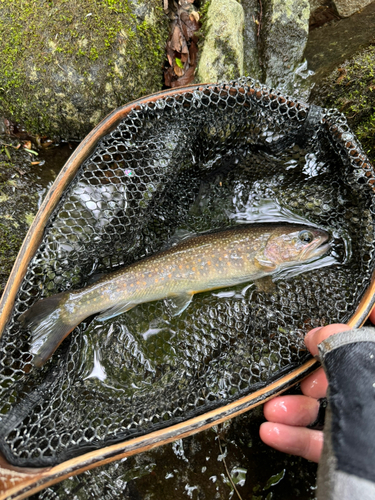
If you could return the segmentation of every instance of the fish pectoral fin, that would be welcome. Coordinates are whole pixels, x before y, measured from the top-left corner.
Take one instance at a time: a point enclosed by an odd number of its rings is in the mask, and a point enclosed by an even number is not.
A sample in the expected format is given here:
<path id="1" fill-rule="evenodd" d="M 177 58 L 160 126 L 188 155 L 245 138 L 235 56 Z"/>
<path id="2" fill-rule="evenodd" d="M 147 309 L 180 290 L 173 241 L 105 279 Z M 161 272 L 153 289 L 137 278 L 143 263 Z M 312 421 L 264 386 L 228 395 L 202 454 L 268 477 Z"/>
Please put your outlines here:
<path id="1" fill-rule="evenodd" d="M 255 265 L 260 269 L 261 269 L 267 272 L 271 272 L 277 269 L 277 265 L 271 261 L 262 258 L 256 257 L 255 256 L 254 261 Z"/>
<path id="2" fill-rule="evenodd" d="M 255 284 L 258 291 L 258 292 L 271 293 L 275 290 L 276 287 L 274 282 L 272 281 L 272 277 L 268 275 L 258 279 L 254 281 L 254 285 Z"/>
<path id="3" fill-rule="evenodd" d="M 189 305 L 193 298 L 193 293 L 185 292 L 169 298 L 163 299 L 170 313 L 174 316 L 181 314 Z"/>
<path id="4" fill-rule="evenodd" d="M 98 316 L 97 315 L 95 319 L 99 320 L 100 321 L 104 321 L 109 319 L 126 312 L 128 311 L 137 305 L 138 304 L 131 302 L 127 302 L 129 303 L 123 303 L 117 304 L 114 306 L 104 311 Z"/>

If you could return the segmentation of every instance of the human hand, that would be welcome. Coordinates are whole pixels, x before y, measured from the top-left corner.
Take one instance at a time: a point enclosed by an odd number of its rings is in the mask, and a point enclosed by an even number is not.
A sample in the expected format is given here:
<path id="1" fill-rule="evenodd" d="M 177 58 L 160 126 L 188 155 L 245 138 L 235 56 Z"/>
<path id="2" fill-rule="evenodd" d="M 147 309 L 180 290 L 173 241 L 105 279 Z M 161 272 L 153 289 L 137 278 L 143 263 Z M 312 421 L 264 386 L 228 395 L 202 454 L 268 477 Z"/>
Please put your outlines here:
<path id="1" fill-rule="evenodd" d="M 319 409 L 319 399 L 326 396 L 328 383 L 322 367 L 301 382 L 301 390 L 304 395 L 291 395 L 279 396 L 264 404 L 264 414 L 268 422 L 263 423 L 260 427 L 260 437 L 264 443 L 280 451 L 291 454 L 298 455 L 315 462 L 319 461 L 323 446 L 323 431 L 305 428 L 316 420 Z M 305 338 L 306 345 L 313 355 L 318 355 L 317 345 L 331 335 L 351 329 L 347 324 L 333 324 L 325 327 L 315 328 L 308 333 Z M 370 315 L 370 320 L 375 324 L 375 307 Z"/>

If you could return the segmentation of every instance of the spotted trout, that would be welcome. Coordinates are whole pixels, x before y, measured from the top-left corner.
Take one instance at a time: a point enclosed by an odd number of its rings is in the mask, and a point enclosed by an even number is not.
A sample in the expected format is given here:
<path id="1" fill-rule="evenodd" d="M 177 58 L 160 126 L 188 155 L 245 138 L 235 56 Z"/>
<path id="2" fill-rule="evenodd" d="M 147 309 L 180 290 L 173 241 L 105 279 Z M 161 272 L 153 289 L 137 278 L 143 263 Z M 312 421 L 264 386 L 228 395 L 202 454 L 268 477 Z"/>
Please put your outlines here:
<path id="1" fill-rule="evenodd" d="M 126 312 L 138 304 L 169 298 L 174 308 L 174 315 L 182 312 L 190 303 L 194 294 L 256 280 L 288 267 L 316 259 L 326 253 L 330 246 L 328 233 L 320 229 L 298 225 L 253 225 L 249 224 L 220 232 L 191 237 L 168 249 L 134 263 L 120 270 L 111 273 L 86 288 L 73 291 L 67 291 L 38 301 L 27 311 L 21 315 L 20 320 L 24 327 L 29 327 L 31 334 L 31 345 L 30 352 L 34 354 L 33 363 L 39 367 L 46 362 L 66 336 L 83 320 L 97 313 L 102 313 L 95 319 L 104 320 Z"/>

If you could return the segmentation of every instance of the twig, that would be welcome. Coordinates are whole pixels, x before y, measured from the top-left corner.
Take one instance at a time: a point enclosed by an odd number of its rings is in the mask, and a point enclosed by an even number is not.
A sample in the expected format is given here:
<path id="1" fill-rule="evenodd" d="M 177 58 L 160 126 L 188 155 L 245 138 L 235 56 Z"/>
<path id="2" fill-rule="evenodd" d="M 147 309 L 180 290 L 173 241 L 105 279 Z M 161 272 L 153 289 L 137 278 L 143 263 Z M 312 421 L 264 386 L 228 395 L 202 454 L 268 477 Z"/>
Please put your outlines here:
<path id="1" fill-rule="evenodd" d="M 221 444 L 219 432 L 218 435 L 218 441 L 220 452 L 223 457 L 223 461 L 226 472 L 229 480 L 234 490 L 238 496 L 239 500 L 243 500 L 232 479 L 227 467 L 226 461 L 224 456 Z"/>

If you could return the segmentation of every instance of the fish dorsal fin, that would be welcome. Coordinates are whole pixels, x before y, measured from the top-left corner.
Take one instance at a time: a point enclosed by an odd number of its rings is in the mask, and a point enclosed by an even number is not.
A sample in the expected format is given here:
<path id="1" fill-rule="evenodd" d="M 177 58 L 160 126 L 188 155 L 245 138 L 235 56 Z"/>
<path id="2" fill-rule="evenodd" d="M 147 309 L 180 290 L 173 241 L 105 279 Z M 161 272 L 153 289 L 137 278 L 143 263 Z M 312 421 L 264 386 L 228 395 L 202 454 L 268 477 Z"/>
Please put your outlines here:
<path id="1" fill-rule="evenodd" d="M 103 277 L 108 275 L 108 273 L 97 273 L 90 276 L 87 281 L 87 286 L 89 286 L 97 282 L 103 278 Z"/>
<path id="2" fill-rule="evenodd" d="M 182 313 L 189 305 L 193 297 L 193 293 L 189 292 L 184 292 L 175 296 L 164 299 L 165 304 L 166 304 L 169 311 L 174 317 Z"/>
<path id="3" fill-rule="evenodd" d="M 266 272 L 271 272 L 276 270 L 277 266 L 274 262 L 270 261 L 260 257 L 255 257 L 254 260 L 255 265 L 260 269 Z"/>
<path id="4" fill-rule="evenodd" d="M 119 303 L 112 307 L 102 312 L 100 315 L 95 318 L 96 319 L 100 321 L 104 321 L 126 312 L 128 311 L 137 305 L 137 304 L 132 302 L 129 302 L 125 303 Z"/>

